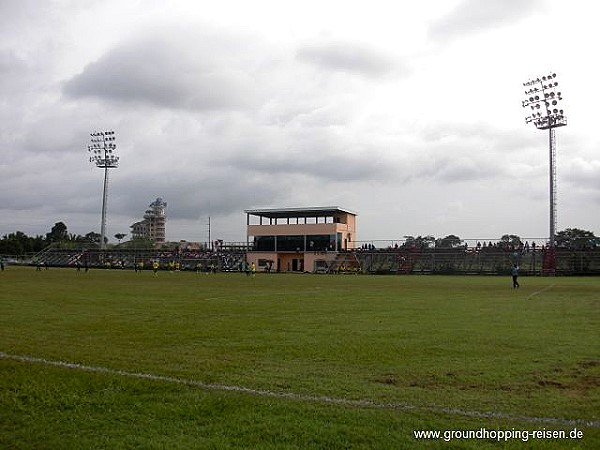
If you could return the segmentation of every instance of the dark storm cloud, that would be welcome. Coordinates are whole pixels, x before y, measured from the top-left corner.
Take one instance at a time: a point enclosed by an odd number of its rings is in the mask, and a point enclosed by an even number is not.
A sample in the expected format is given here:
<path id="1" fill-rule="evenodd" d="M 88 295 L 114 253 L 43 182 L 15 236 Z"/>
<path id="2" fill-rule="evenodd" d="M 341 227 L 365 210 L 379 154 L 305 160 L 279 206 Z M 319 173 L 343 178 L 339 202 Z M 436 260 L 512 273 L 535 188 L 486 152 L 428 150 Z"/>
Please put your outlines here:
<path id="1" fill-rule="evenodd" d="M 470 157 L 460 156 L 458 157 L 444 157 L 437 160 L 430 171 L 429 176 L 436 179 L 447 183 L 468 182 L 480 180 L 484 180 L 498 176 L 498 169 L 487 159 L 479 157 Z"/>
<path id="2" fill-rule="evenodd" d="M 310 120 L 308 124 L 301 120 L 295 120 L 282 126 L 248 127 L 242 124 L 233 124 L 229 126 L 227 142 L 215 142 L 207 147 L 216 149 L 208 156 L 209 166 L 237 170 L 241 173 L 251 173 L 267 180 L 273 179 L 273 174 L 277 174 L 284 179 L 279 183 L 294 183 L 285 179 L 297 176 L 309 177 L 320 183 L 350 181 L 382 180 L 391 177 L 393 164 L 385 154 L 385 150 L 367 137 L 343 126 L 329 126 L 331 120 L 325 120 L 323 126 L 317 126 Z"/>
<path id="3" fill-rule="evenodd" d="M 87 150 L 89 132 L 94 131 L 89 128 L 90 122 L 85 120 L 86 115 L 82 114 L 78 117 L 73 117 L 73 112 L 67 109 L 56 108 L 52 111 L 39 111 L 40 116 L 15 139 L 16 153 L 33 153 L 46 154 L 50 156 L 58 157 L 67 153 L 80 154 L 81 161 L 85 162 L 89 156 Z M 66 132 L 63 128 L 65 123 L 69 123 L 70 127 Z"/>
<path id="4" fill-rule="evenodd" d="M 579 158 L 575 158 L 567 163 L 560 171 L 561 178 L 570 188 L 580 192 L 588 193 L 596 202 L 600 202 L 600 160 L 595 160 Z"/>
<path id="5" fill-rule="evenodd" d="M 10 179 L 10 189 L 0 191 L 0 204 L 3 208 L 18 210 L 59 210 L 65 213 L 95 211 L 97 202 L 94 192 L 101 182 L 96 183 L 90 182 L 89 172 L 69 168 L 77 167 L 73 164 L 73 155 L 56 153 L 55 155 L 31 154 L 9 165 L 0 165 L 0 179 Z"/>
<path id="6" fill-rule="evenodd" d="M 524 170 L 525 164 L 521 164 L 520 159 L 528 150 L 526 146 L 531 140 L 523 139 L 528 137 L 527 133 L 516 133 L 512 130 L 507 130 L 483 123 L 460 123 L 441 121 L 432 121 L 421 127 L 413 127 L 411 144 L 399 144 L 400 160 L 398 165 L 401 169 L 399 178 L 404 183 L 425 179 L 435 182 L 439 187 L 462 182 L 469 183 L 510 177 L 514 166 L 519 163 L 520 170 Z"/>
<path id="7" fill-rule="evenodd" d="M 296 53 L 296 59 L 303 61 L 308 62 L 324 69 L 334 71 L 355 73 L 370 77 L 378 77 L 387 75 L 395 71 L 406 72 L 406 69 L 397 61 L 390 56 L 378 49 L 364 44 L 354 42 L 334 41 L 325 41 L 306 44 L 298 49 Z"/>
<path id="8" fill-rule="evenodd" d="M 195 219 L 208 213 L 215 215 L 226 215 L 239 212 L 253 204 L 273 201 L 286 195 L 287 189 L 285 185 L 276 182 L 277 176 L 256 176 L 230 167 L 198 172 L 191 170 L 172 173 L 148 173 L 139 175 L 134 179 L 125 179 L 115 180 L 113 191 L 117 195 L 113 195 L 111 209 L 116 213 L 141 218 L 148 206 L 155 198 L 160 197 L 167 202 L 168 216 L 173 219 Z"/>
<path id="9" fill-rule="evenodd" d="M 463 147 L 456 148 L 452 146 L 444 146 L 437 149 L 431 149 L 426 154 L 418 147 L 403 149 L 403 153 L 411 155 L 404 158 L 401 163 L 396 164 L 394 180 L 402 185 L 409 185 L 415 181 L 432 183 L 440 189 L 444 189 L 455 183 L 474 183 L 498 178 L 505 174 L 505 169 L 484 156 L 473 156 L 468 154 Z"/>
<path id="10" fill-rule="evenodd" d="M 275 173 L 287 175 L 304 175 L 325 182 L 383 180 L 390 176 L 391 167 L 385 165 L 383 161 L 379 161 L 372 155 L 361 154 L 357 155 L 344 155 L 324 151 L 292 153 L 285 151 L 278 155 L 266 154 L 256 156 L 242 155 L 237 160 L 243 167 L 256 173 L 262 173 L 266 177 L 271 173 Z"/>
<path id="11" fill-rule="evenodd" d="M 522 20 L 532 13 L 544 6 L 546 0 L 464 0 L 448 13 L 432 24 L 429 33 L 432 38 L 438 41 L 453 40 L 462 36 L 502 26 Z"/>
<path id="12" fill-rule="evenodd" d="M 87 65 L 81 73 L 68 80 L 64 86 L 64 93 L 71 97 L 92 97 L 119 102 L 148 104 L 160 107 L 201 111 L 248 108 L 257 102 L 258 94 L 253 77 L 253 67 L 243 54 L 249 50 L 247 41 L 242 41 L 238 44 L 228 37 L 219 36 L 211 32 L 197 33 L 184 30 L 164 30 L 125 43 L 111 50 L 96 61 Z"/>
<path id="13" fill-rule="evenodd" d="M 37 58 L 9 48 L 4 49 L 0 48 L 0 93 L 5 104 L 14 99 L 15 103 L 11 108 L 25 108 L 30 106 L 31 102 L 37 100 L 36 96 L 41 95 L 44 86 L 40 79 L 40 74 L 47 70 L 49 65 L 41 58 Z M 0 109 L 3 105 L 0 102 Z"/>

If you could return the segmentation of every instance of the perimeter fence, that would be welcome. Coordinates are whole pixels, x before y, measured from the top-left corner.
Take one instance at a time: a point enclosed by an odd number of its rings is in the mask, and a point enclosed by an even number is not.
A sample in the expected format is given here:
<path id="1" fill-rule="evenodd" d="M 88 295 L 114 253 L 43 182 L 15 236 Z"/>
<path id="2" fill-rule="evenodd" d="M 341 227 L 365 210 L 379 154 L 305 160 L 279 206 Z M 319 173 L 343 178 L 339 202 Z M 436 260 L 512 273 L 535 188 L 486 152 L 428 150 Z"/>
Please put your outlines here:
<path id="1" fill-rule="evenodd" d="M 577 248 L 561 247 L 552 248 L 537 243 L 515 246 L 505 243 L 493 242 L 458 245 L 450 248 L 413 245 L 406 242 L 399 244 L 388 241 L 388 244 L 358 243 L 359 248 L 336 253 L 325 273 L 403 274 L 455 274 L 506 275 L 514 264 L 519 265 L 521 275 L 600 275 L 600 246 L 594 245 L 577 246 Z M 36 266 L 126 269 L 151 268 L 154 262 L 158 262 L 161 269 L 196 270 L 244 271 L 247 252 L 254 250 L 238 243 L 230 246 L 226 243 L 218 247 L 203 247 L 199 250 L 140 248 L 135 249 L 117 248 L 102 250 L 96 247 L 63 248 L 52 246 L 37 254 L 28 257 L 10 258 L 4 256 L 4 262 Z"/>
<path id="2" fill-rule="evenodd" d="M 510 272 L 510 268 L 515 264 L 519 265 L 521 275 L 600 275 L 600 250 L 579 250 L 557 249 L 553 251 L 544 249 L 525 253 L 513 251 L 440 250 L 381 250 L 377 251 L 367 250 L 359 251 L 356 255 L 363 273 L 382 274 L 461 274 L 504 275 Z"/>

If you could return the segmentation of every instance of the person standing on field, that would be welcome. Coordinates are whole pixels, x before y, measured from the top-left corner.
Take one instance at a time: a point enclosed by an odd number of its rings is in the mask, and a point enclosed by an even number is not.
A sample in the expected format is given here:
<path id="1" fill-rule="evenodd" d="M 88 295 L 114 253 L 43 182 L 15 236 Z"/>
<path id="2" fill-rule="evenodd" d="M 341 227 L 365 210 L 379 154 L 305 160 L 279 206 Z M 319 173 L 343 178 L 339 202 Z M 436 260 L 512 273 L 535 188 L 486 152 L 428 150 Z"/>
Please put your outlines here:
<path id="1" fill-rule="evenodd" d="M 518 281 L 519 270 L 519 266 L 515 263 L 512 268 L 511 271 L 513 283 L 513 288 L 519 288 L 520 286 L 519 282 Z"/>

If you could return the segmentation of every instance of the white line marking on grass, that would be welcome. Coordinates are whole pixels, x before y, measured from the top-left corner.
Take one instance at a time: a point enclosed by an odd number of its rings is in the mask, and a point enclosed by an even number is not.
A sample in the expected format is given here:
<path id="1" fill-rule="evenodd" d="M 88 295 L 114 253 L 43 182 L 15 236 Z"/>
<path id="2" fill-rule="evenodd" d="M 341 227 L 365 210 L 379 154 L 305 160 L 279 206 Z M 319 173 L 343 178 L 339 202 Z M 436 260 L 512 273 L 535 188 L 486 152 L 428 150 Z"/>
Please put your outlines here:
<path id="1" fill-rule="evenodd" d="M 457 408 L 451 408 L 439 406 L 420 406 L 401 403 L 384 403 L 371 400 L 350 399 L 302 394 L 290 392 L 280 392 L 268 390 L 250 388 L 241 386 L 216 384 L 162 375 L 127 371 L 55 360 L 50 360 L 38 357 L 19 355 L 14 355 L 0 352 L 0 359 L 6 359 L 23 362 L 46 365 L 87 372 L 121 376 L 131 378 L 143 379 L 196 387 L 209 391 L 220 391 L 242 393 L 259 396 L 344 406 L 405 411 L 409 410 L 441 414 L 456 415 L 474 418 L 493 419 L 549 424 L 580 426 L 585 426 L 591 428 L 600 428 L 600 422 L 591 420 L 537 417 L 514 415 L 498 412 L 485 412 L 464 410 Z"/>
<path id="2" fill-rule="evenodd" d="M 531 294 L 527 297 L 527 300 L 529 300 L 535 296 L 548 290 L 556 286 L 556 284 L 552 284 L 552 285 L 547 286 L 544 288 Z"/>

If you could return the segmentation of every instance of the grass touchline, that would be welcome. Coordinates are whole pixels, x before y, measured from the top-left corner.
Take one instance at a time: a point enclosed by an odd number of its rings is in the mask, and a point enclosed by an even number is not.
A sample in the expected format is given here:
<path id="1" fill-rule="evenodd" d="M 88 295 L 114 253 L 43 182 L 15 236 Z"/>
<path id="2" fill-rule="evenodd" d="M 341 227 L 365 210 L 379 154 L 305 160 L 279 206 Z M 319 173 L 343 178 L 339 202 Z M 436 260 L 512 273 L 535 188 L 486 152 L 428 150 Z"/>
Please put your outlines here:
<path id="1" fill-rule="evenodd" d="M 399 410 L 416 410 L 480 418 L 498 418 L 510 420 L 517 420 L 530 423 L 536 423 L 578 426 L 584 426 L 592 428 L 600 428 L 600 421 L 581 419 L 574 419 L 539 417 L 515 416 L 499 412 L 489 412 L 467 411 L 455 408 L 451 408 L 431 406 L 422 406 L 394 403 L 382 403 L 370 400 L 345 399 L 326 396 L 317 396 L 288 392 L 281 392 L 237 386 L 200 382 L 200 381 L 155 374 L 135 372 L 54 360 L 24 355 L 14 355 L 0 352 L 0 359 L 9 359 L 17 361 L 46 365 L 87 372 L 102 373 L 132 378 L 137 378 L 178 384 L 200 388 L 205 390 L 233 392 L 284 399 L 331 404 L 354 407 Z"/>

